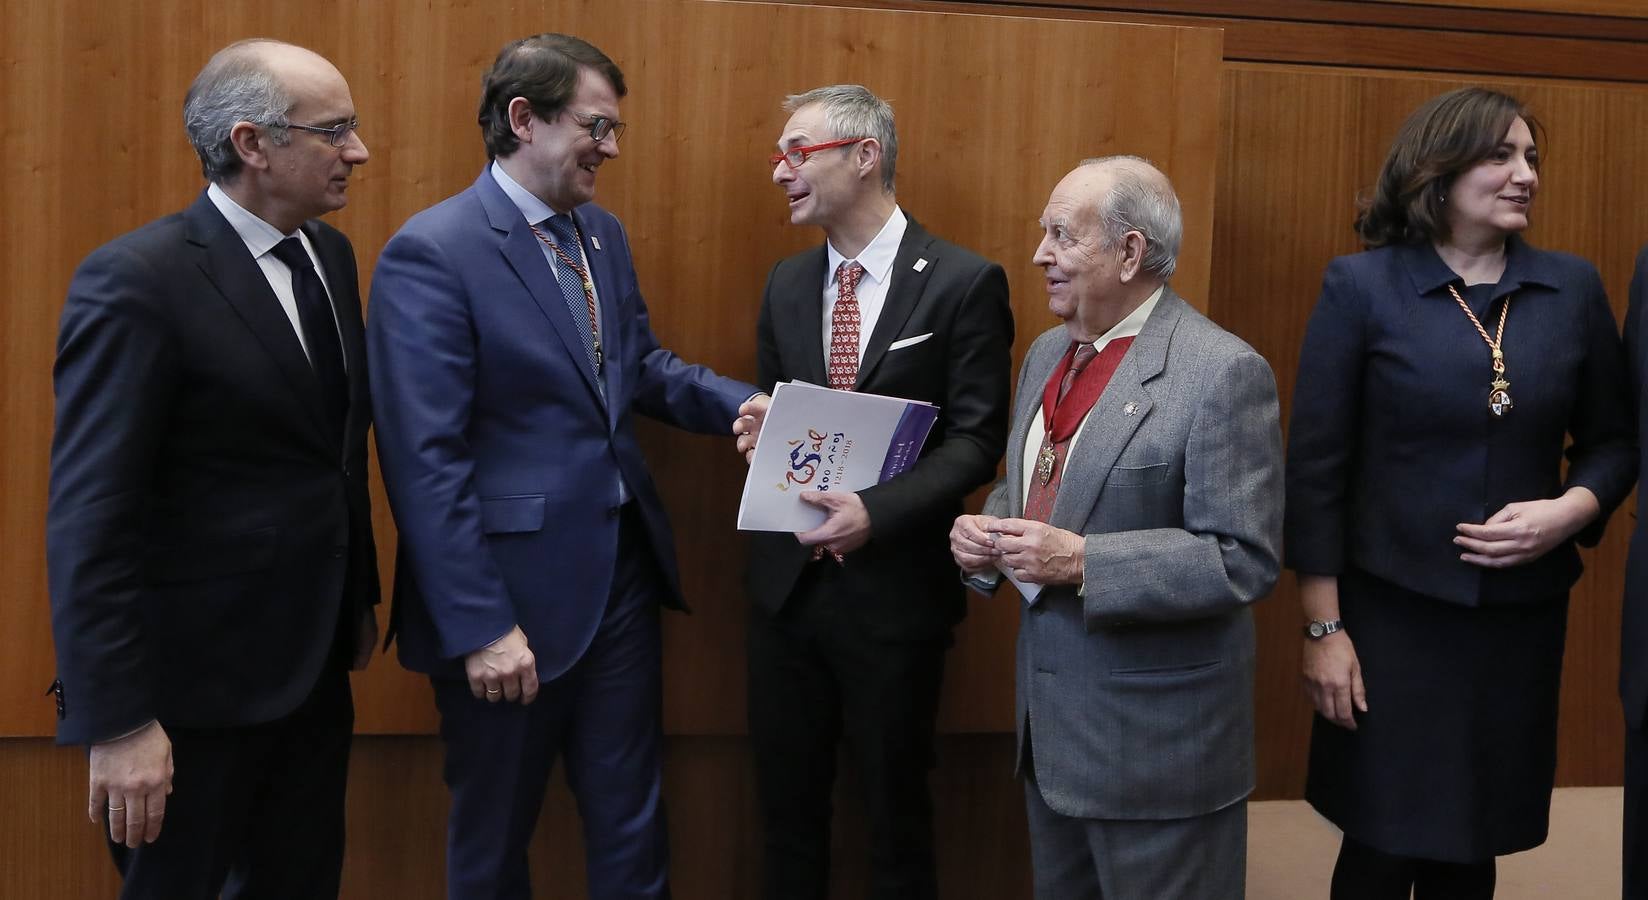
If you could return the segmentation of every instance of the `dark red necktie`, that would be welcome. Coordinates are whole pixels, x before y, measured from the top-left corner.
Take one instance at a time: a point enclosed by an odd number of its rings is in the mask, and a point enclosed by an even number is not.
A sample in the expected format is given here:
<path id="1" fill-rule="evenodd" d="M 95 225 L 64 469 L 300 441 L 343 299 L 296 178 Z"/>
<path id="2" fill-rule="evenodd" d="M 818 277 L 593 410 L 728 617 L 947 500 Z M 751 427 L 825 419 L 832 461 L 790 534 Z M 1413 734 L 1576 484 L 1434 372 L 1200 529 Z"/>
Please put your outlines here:
<path id="1" fill-rule="evenodd" d="M 1094 350 L 1092 344 L 1076 344 L 1051 375 L 1044 391 L 1043 413 L 1044 431 L 1036 465 L 1024 475 L 1030 480 L 1030 489 L 1025 503 L 1024 518 L 1049 522 L 1063 476 L 1069 444 L 1082 422 L 1105 389 L 1134 338 L 1130 336 L 1111 340 L 1102 352 Z"/>
<path id="2" fill-rule="evenodd" d="M 828 387 L 839 390 L 852 390 L 856 382 L 859 361 L 860 309 L 856 296 L 856 287 L 866 270 L 857 261 L 843 263 L 837 268 L 838 295 L 832 310 L 831 339 L 828 362 Z"/>

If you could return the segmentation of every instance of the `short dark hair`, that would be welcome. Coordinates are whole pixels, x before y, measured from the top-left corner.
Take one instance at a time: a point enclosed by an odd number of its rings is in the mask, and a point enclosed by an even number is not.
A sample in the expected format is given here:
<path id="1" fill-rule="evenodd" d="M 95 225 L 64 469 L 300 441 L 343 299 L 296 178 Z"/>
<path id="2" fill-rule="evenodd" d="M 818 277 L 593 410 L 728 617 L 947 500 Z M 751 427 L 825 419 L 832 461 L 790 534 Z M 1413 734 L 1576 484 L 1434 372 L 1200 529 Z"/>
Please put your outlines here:
<path id="1" fill-rule="evenodd" d="M 577 37 L 556 33 L 544 33 L 514 41 L 500 50 L 492 66 L 483 77 L 483 88 L 478 117 L 489 158 L 508 157 L 520 145 L 509 123 L 508 109 L 510 101 L 517 96 L 525 98 L 540 118 L 549 119 L 558 114 L 574 96 L 582 68 L 589 68 L 606 78 L 621 99 L 627 92 L 623 76 L 618 66 L 599 49 Z"/>
<path id="2" fill-rule="evenodd" d="M 1421 106 L 1402 125 L 1383 164 L 1373 196 L 1363 203 L 1354 225 L 1366 248 L 1444 240 L 1451 236 L 1445 213 L 1445 199 L 1456 177 L 1494 154 L 1514 121 L 1520 117 L 1528 126 L 1537 146 L 1544 144 L 1543 128 L 1519 100 L 1505 93 L 1479 87 L 1467 87 L 1444 93 Z"/>

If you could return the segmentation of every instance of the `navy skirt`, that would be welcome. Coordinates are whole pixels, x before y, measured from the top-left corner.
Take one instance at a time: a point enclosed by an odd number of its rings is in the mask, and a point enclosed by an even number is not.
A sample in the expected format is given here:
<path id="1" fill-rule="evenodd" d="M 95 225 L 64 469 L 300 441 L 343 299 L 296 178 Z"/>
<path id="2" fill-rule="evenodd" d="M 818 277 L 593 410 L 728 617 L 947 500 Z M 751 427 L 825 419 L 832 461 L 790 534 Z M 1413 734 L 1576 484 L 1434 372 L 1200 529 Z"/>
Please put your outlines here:
<path id="1" fill-rule="evenodd" d="M 1537 846 L 1545 841 L 1556 765 L 1557 715 L 1568 602 L 1566 594 L 1539 603 L 1471 608 L 1440 601 L 1359 572 L 1348 572 L 1339 578 L 1341 615 L 1362 667 L 1369 711 L 1358 715 L 1358 730 L 1351 733 L 1317 716 L 1313 724 L 1306 800 L 1353 839 L 1388 854 L 1452 862 L 1476 862 Z"/>

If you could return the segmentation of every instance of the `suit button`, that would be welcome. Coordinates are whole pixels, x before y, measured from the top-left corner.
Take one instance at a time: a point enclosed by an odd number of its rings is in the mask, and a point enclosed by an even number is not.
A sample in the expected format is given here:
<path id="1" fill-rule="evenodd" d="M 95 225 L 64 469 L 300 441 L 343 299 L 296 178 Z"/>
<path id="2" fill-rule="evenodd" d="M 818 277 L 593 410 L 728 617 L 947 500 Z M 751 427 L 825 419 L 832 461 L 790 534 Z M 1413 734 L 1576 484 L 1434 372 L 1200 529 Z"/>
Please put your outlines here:
<path id="1" fill-rule="evenodd" d="M 331 551 L 331 557 L 334 559 L 340 559 L 344 557 L 346 552 L 346 548 L 342 546 L 334 546 Z"/>
<path id="2" fill-rule="evenodd" d="M 608 508 L 606 511 L 607 518 L 612 519 L 617 519 L 621 513 L 621 507 L 619 506 L 615 505 Z"/>
<path id="3" fill-rule="evenodd" d="M 352 473 L 350 467 L 346 464 L 342 467 L 342 471 L 346 478 L 348 477 L 352 477 Z"/>

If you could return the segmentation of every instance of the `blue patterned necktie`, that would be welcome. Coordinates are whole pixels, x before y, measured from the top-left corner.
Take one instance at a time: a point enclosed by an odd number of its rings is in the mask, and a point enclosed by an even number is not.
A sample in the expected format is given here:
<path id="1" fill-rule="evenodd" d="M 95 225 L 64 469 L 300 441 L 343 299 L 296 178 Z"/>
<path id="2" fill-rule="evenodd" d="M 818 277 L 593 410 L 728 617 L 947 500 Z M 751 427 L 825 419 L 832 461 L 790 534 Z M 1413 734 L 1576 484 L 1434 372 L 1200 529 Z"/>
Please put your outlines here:
<path id="1" fill-rule="evenodd" d="M 554 242 L 546 241 L 561 262 L 554 269 L 570 314 L 585 348 L 587 360 L 592 372 L 599 375 L 601 361 L 595 300 L 587 273 L 579 259 L 581 255 L 580 245 L 573 221 L 568 214 L 555 214 L 544 222 Z M 543 241 L 543 233 L 535 228 L 535 232 Z"/>

